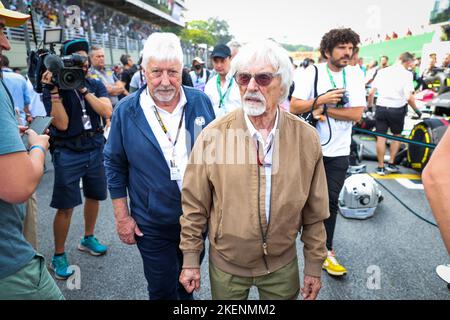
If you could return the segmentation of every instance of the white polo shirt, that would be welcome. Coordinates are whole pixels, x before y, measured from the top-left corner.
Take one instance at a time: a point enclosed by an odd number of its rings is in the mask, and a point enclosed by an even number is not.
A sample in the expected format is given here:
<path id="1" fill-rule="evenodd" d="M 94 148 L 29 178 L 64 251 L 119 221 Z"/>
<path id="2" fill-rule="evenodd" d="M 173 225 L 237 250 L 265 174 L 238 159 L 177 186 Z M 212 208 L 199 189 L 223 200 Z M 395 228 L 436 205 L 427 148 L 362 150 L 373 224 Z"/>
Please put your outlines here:
<path id="1" fill-rule="evenodd" d="M 241 107 L 241 97 L 239 87 L 233 78 L 231 72 L 227 74 L 225 83 L 220 87 L 220 93 L 217 84 L 217 79 L 221 76 L 218 74 L 214 76 L 209 79 L 205 87 L 205 92 L 211 101 L 215 112 L 216 119 L 233 111 Z M 223 104 L 220 108 L 220 95 L 224 96 Z"/>
<path id="2" fill-rule="evenodd" d="M 329 143 L 322 147 L 323 156 L 330 157 L 348 156 L 350 152 L 351 136 L 353 121 L 342 121 L 329 117 L 332 135 Z M 346 90 L 348 93 L 349 103 L 343 107 L 366 107 L 366 94 L 363 74 L 353 67 L 349 66 L 345 68 L 346 81 Z M 301 72 L 297 72 L 294 77 L 295 89 L 293 93 L 293 97 L 303 100 L 310 100 L 314 98 L 314 90 L 315 68 L 311 66 Z M 333 89 L 333 85 L 327 72 L 326 63 L 316 64 L 318 71 L 318 79 L 317 90 L 319 95 Z M 321 144 L 325 144 L 330 138 L 330 131 L 327 121 L 319 121 L 316 126 L 321 140 Z M 330 71 L 337 88 L 344 88 L 343 69 L 338 73 Z M 335 105 L 328 105 L 331 109 Z"/>
<path id="3" fill-rule="evenodd" d="M 376 88 L 378 93 L 377 104 L 379 106 L 394 108 L 400 108 L 406 106 L 409 96 L 414 92 L 413 73 L 404 68 L 400 63 L 397 63 L 392 66 L 379 70 L 377 75 L 372 83 L 372 88 Z"/>
<path id="4" fill-rule="evenodd" d="M 183 107 L 186 105 L 187 101 L 183 88 L 180 89 L 180 100 L 173 112 L 170 113 L 158 107 L 152 98 L 147 88 L 140 94 L 140 104 L 146 118 L 146 119 L 160 146 L 168 166 L 167 170 L 170 171 L 170 162 L 173 158 L 173 143 L 168 138 L 161 126 L 154 112 L 154 106 L 155 106 L 172 140 L 175 139 L 178 129 L 179 124 L 183 111 Z M 181 190 L 184 175 L 188 161 L 188 152 L 186 146 L 186 121 L 184 116 L 183 122 L 175 149 L 175 161 L 181 173 L 181 179 L 176 181 L 180 190 Z"/>

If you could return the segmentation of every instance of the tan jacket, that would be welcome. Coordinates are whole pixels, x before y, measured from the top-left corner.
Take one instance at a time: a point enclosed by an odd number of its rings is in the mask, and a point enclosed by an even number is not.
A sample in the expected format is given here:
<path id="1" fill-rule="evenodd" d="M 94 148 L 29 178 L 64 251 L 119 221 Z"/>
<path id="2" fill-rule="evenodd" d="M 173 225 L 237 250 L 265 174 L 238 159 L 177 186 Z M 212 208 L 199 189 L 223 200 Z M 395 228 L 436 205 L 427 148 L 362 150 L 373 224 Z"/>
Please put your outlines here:
<path id="1" fill-rule="evenodd" d="M 256 159 L 256 146 L 247 129 L 242 108 L 215 121 L 202 131 L 195 144 L 185 173 L 182 192 L 181 240 L 180 247 L 184 255 L 184 268 L 199 268 L 199 256 L 204 247 L 202 235 L 208 224 L 210 247 L 210 259 L 216 267 L 223 271 L 237 276 L 248 277 L 260 276 L 276 271 L 291 262 L 297 256 L 295 243 L 298 233 L 302 233 L 301 239 L 304 243 L 305 275 L 320 277 L 322 264 L 327 254 L 325 243 L 326 235 L 323 220 L 329 217 L 327 185 L 319 138 L 315 129 L 291 114 L 284 112 L 280 112 L 273 153 L 270 219 L 268 225 L 265 213 L 265 181 L 264 168 L 258 166 Z M 263 246 L 264 234 L 266 239 L 266 255 Z"/>

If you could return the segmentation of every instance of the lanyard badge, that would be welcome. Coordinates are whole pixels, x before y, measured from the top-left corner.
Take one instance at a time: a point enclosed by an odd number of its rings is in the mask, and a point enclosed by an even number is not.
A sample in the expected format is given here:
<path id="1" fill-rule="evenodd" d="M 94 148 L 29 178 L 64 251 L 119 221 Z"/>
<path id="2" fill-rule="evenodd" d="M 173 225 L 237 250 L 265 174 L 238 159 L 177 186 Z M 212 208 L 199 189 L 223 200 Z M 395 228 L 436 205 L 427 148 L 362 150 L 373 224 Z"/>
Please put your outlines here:
<path id="1" fill-rule="evenodd" d="M 217 75 L 217 89 L 219 96 L 219 108 L 223 108 L 225 100 L 226 100 L 230 93 L 232 84 L 233 82 L 233 78 L 230 79 L 230 82 L 224 94 L 222 94 L 220 79 L 220 75 Z"/>
<path id="2" fill-rule="evenodd" d="M 178 181 L 182 179 L 181 172 L 176 160 L 176 153 L 175 149 L 176 147 L 183 122 L 184 115 L 185 113 L 185 107 L 183 107 L 183 109 L 176 136 L 175 140 L 173 141 L 158 111 L 154 105 L 154 112 L 157 119 L 163 131 L 166 135 L 169 141 L 172 143 L 173 147 L 172 157 L 170 161 L 170 177 L 172 181 Z"/>
<path id="3" fill-rule="evenodd" d="M 87 113 L 86 108 L 86 103 L 84 97 L 80 97 L 80 96 L 76 90 L 75 92 L 80 102 L 82 108 L 82 112 L 83 114 L 81 118 L 84 130 L 92 130 L 92 125 L 90 117 Z"/>

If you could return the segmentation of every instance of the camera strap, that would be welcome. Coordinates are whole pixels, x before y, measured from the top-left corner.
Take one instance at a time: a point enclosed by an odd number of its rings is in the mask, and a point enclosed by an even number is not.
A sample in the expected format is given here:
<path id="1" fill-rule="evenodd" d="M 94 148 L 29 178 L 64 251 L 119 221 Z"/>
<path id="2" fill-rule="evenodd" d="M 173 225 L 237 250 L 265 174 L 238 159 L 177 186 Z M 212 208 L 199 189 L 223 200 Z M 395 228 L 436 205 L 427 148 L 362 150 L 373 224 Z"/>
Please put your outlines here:
<path id="1" fill-rule="evenodd" d="M 328 63 L 326 65 L 327 72 L 331 83 L 333 87 L 333 89 L 337 89 L 337 85 L 336 84 L 329 68 Z M 342 72 L 343 76 L 343 86 L 345 90 L 347 86 L 346 77 L 346 72 L 345 67 Z"/>

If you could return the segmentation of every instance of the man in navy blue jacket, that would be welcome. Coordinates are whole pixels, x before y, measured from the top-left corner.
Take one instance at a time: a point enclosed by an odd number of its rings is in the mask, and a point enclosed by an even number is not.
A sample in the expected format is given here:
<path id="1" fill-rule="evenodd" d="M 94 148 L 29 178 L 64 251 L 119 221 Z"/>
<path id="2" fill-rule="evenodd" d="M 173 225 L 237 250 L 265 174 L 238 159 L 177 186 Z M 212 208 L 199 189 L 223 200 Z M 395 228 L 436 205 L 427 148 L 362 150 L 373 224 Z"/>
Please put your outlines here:
<path id="1" fill-rule="evenodd" d="M 178 281 L 182 265 L 182 254 L 179 248 L 180 236 L 180 228 L 179 219 L 182 214 L 181 203 L 181 185 L 189 154 L 198 135 L 214 118 L 214 112 L 208 97 L 200 91 L 182 86 L 182 67 L 183 55 L 179 39 L 172 33 L 154 33 L 148 39 L 144 47 L 142 64 L 145 74 L 147 85 L 119 102 L 113 114 L 110 134 L 104 151 L 106 172 L 109 191 L 113 202 L 117 231 L 121 240 L 128 245 L 136 244 L 142 256 L 150 299 L 192 300 L 193 296 L 185 291 Z M 128 208 L 127 195 L 130 199 L 130 211 Z"/>

